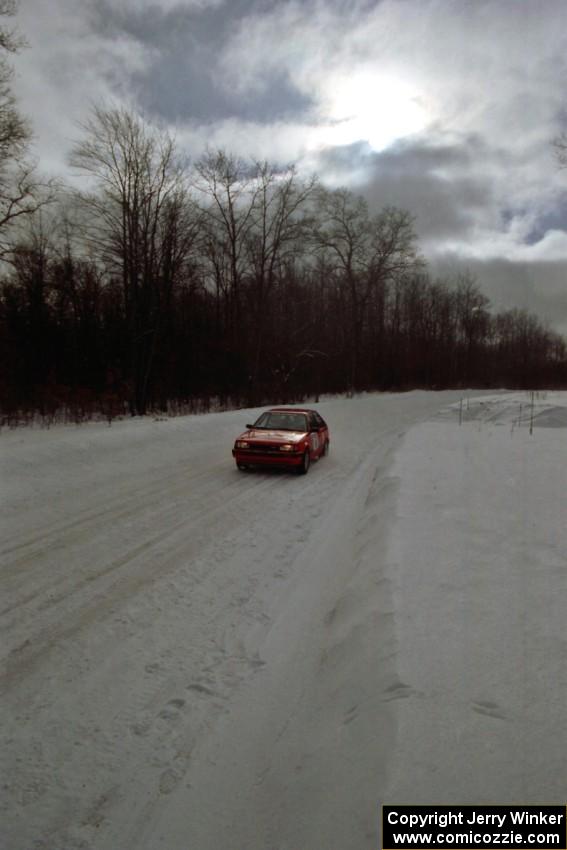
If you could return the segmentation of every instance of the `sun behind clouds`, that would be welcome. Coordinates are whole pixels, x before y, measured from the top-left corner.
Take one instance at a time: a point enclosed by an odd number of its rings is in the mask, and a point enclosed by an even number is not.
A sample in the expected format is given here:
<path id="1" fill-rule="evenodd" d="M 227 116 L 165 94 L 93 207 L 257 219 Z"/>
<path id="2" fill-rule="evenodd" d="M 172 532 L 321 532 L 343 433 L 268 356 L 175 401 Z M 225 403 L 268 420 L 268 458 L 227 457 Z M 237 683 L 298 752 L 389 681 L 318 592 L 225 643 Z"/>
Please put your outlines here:
<path id="1" fill-rule="evenodd" d="M 325 120 L 314 129 L 310 139 L 310 147 L 315 148 L 351 144 L 358 141 L 367 141 L 371 148 L 377 151 L 382 150 L 400 138 L 416 133 L 424 129 L 432 120 L 421 95 L 416 89 L 392 75 L 364 71 L 346 76 L 335 76 L 330 79 L 323 99 Z"/>

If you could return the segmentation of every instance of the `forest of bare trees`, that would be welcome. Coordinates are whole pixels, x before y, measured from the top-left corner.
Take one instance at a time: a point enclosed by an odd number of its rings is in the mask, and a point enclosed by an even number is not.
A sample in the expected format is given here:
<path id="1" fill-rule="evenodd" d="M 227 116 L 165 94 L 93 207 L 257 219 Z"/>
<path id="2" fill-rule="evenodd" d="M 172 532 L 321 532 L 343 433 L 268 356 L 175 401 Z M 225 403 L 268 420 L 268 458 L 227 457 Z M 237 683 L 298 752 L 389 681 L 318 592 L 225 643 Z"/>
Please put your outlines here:
<path id="1" fill-rule="evenodd" d="M 38 181 L 26 154 L 31 130 L 18 112 L 10 91 L 10 67 L 3 58 L 0 64 L 0 253 L 4 267 L 0 291 L 0 413 L 4 422 L 24 421 L 37 413 L 48 419 L 62 415 L 70 419 L 208 408 L 212 402 L 228 407 L 292 401 L 327 392 L 353 392 L 365 389 L 400 390 L 415 387 L 549 387 L 567 384 L 567 350 L 564 340 L 532 315 L 518 309 L 496 313 L 467 271 L 449 280 L 433 279 L 420 253 L 411 212 L 390 206 L 371 213 L 364 199 L 344 189 L 326 189 L 315 177 L 305 178 L 294 167 L 241 159 L 225 151 L 209 150 L 195 163 L 185 161 L 171 136 L 126 109 L 96 107 L 81 130 L 69 160 L 75 174 L 73 187 Z M 4 29 L 0 50 L 13 51 L 21 45 Z M 14 7 L 5 0 L 0 15 L 10 14 Z"/>

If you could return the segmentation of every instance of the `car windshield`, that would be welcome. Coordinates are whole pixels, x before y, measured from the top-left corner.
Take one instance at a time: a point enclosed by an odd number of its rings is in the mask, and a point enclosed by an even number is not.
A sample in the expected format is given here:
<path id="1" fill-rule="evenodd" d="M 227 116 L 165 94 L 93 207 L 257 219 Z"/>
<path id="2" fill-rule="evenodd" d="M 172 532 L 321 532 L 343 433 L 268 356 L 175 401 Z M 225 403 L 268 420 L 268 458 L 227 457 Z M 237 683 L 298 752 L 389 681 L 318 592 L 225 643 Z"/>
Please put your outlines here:
<path id="1" fill-rule="evenodd" d="M 269 411 L 262 414 L 254 424 L 254 428 L 281 430 L 299 431 L 304 432 L 308 430 L 307 425 L 307 418 L 305 414 L 299 413 L 292 413 L 273 411 Z"/>

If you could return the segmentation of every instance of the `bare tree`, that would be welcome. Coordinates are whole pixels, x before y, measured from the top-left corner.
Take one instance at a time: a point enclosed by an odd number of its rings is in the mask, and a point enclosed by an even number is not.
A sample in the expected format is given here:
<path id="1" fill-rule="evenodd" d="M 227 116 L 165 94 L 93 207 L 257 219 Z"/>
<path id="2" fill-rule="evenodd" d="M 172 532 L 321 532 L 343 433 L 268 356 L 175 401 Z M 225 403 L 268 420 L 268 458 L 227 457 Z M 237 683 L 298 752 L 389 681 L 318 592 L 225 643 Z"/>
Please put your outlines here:
<path id="1" fill-rule="evenodd" d="M 137 114 L 125 109 L 106 109 L 97 106 L 83 128 L 84 137 L 71 151 L 71 164 L 95 180 L 95 190 L 79 194 L 89 213 L 84 230 L 85 236 L 103 261 L 121 276 L 130 354 L 126 373 L 131 386 L 131 413 L 145 413 L 148 388 L 164 306 L 181 267 L 193 249 L 195 232 L 191 212 L 193 208 L 188 195 L 185 165 L 176 155 L 173 139 L 166 133 L 148 126 Z"/>
<path id="2" fill-rule="evenodd" d="M 249 263 L 250 285 L 250 301 L 253 324 L 252 328 L 253 350 L 249 385 L 250 403 L 254 402 L 264 351 L 265 338 L 269 320 L 273 313 L 270 302 L 277 281 L 288 262 L 298 258 L 304 252 L 311 216 L 308 209 L 308 202 L 317 184 L 316 177 L 303 181 L 299 178 L 295 167 L 277 168 L 264 161 L 255 163 L 256 177 L 255 207 L 252 224 L 246 240 L 246 251 Z"/>
<path id="3" fill-rule="evenodd" d="M 11 83 L 13 76 L 13 70 L 7 59 L 6 54 L 14 54 L 26 44 L 15 30 L 0 25 L 0 90 L 0 162 L 11 159 L 25 151 L 31 138 L 31 130 L 28 122 L 22 117 L 17 108 L 15 98 L 11 89 Z M 16 3 L 12 0 L 0 0 L 0 18 L 14 15 L 16 11 Z"/>
<path id="4" fill-rule="evenodd" d="M 196 164 L 195 187 L 200 195 L 206 227 L 207 253 L 214 272 L 217 295 L 225 300 L 225 318 L 233 346 L 237 345 L 242 318 L 242 291 L 244 278 L 247 267 L 246 244 L 253 225 L 258 195 L 260 187 L 256 178 L 256 171 L 243 160 L 224 151 L 208 151 Z"/>
<path id="5" fill-rule="evenodd" d="M 358 383 L 362 341 L 369 313 L 369 306 L 372 296 L 378 296 L 383 302 L 385 294 L 377 292 L 385 285 L 423 264 L 416 251 L 416 238 L 411 215 L 405 211 L 389 207 L 371 218 L 365 201 L 344 189 L 332 191 L 321 189 L 318 198 L 318 219 L 313 235 L 318 249 L 326 254 L 334 264 L 335 274 L 346 292 L 350 322 L 350 381 L 352 390 Z"/>
<path id="6" fill-rule="evenodd" d="M 0 259 L 10 259 L 13 250 L 12 235 L 16 224 L 24 217 L 30 216 L 46 203 L 52 200 L 55 186 L 52 181 L 42 182 L 35 173 L 35 165 L 28 157 L 28 151 L 32 136 L 31 125 L 19 112 L 11 86 L 13 71 L 7 56 L 15 53 L 25 45 L 24 39 L 13 29 L 0 24 Z M 16 0 L 0 0 L 0 18 L 12 17 L 17 9 Z"/>

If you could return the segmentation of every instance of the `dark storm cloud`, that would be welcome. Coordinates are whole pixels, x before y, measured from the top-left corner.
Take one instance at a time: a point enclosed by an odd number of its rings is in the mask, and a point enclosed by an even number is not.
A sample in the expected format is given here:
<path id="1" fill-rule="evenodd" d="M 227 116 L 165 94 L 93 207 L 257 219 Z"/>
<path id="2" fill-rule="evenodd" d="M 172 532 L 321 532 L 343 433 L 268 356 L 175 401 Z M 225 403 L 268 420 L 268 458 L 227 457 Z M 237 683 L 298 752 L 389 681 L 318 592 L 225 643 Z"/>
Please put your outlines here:
<path id="1" fill-rule="evenodd" d="M 464 264 L 461 255 L 448 255 L 437 259 L 432 265 L 432 272 L 441 277 L 453 278 L 465 268 L 475 277 L 480 287 L 490 299 L 492 307 L 498 311 L 514 308 L 527 310 L 535 313 L 557 331 L 567 336 L 567 269 L 564 261 L 518 262 L 503 260 L 469 260 Z"/>
<path id="2" fill-rule="evenodd" d="M 136 73 L 132 75 L 132 85 L 144 110 L 150 114 L 170 122 L 191 121 L 207 123 L 230 118 L 267 123 L 279 120 L 292 120 L 307 115 L 312 105 L 310 100 L 294 88 L 285 76 L 271 73 L 267 88 L 253 98 L 229 94 L 218 86 L 210 72 L 214 59 L 197 45 L 193 51 L 193 61 L 186 60 L 187 42 L 173 49 L 152 74 Z"/>
<path id="3" fill-rule="evenodd" d="M 112 38 L 120 33 L 159 53 L 159 61 L 132 73 L 129 84 L 145 112 L 167 122 L 192 121 L 207 123 L 230 118 L 267 123 L 278 120 L 292 120 L 308 113 L 312 105 L 311 99 L 295 87 L 284 70 L 273 69 L 266 74 L 263 88 L 252 97 L 227 90 L 219 81 L 219 64 L 222 59 L 225 45 L 237 23 L 257 8 L 267 12 L 274 6 L 274 2 L 259 3 L 255 0 L 233 0 L 229 3 L 207 8 L 176 6 L 167 11 L 157 5 L 138 10 L 134 7 L 118 8 L 108 0 L 94 0 L 91 7 L 92 29 L 103 37 Z"/>
<path id="4" fill-rule="evenodd" d="M 550 205 L 536 215 L 529 206 L 502 206 L 496 194 L 498 184 L 493 175 L 506 173 L 507 152 L 500 147 L 492 148 L 479 134 L 470 134 L 447 141 L 421 138 L 400 142 L 383 152 L 373 152 L 366 142 L 325 150 L 319 157 L 320 170 L 334 185 L 346 183 L 356 175 L 355 189 L 366 197 L 371 208 L 377 210 L 388 204 L 411 210 L 415 217 L 415 226 L 433 275 L 454 279 L 466 269 L 473 275 L 495 309 L 503 310 L 515 307 L 534 312 L 563 334 L 567 334 L 567 265 L 560 255 L 564 252 L 563 233 L 567 224 L 567 191 L 559 189 Z M 480 251 L 487 254 L 486 259 L 478 256 L 478 244 L 487 243 Z"/>
<path id="5" fill-rule="evenodd" d="M 435 144 L 427 140 L 399 143 L 382 152 L 372 152 L 366 143 L 326 150 L 320 157 L 322 174 L 331 174 L 335 182 L 349 182 L 350 174 L 358 174 L 357 190 L 365 196 L 373 210 L 391 204 L 411 211 L 416 218 L 416 228 L 421 239 L 465 238 L 474 226 L 480 212 L 490 207 L 493 201 L 493 186 L 490 178 L 470 173 L 475 163 L 489 156 L 496 160 L 499 155 L 489 150 L 478 136 L 470 135 L 457 142 Z"/>
<path id="6" fill-rule="evenodd" d="M 554 207 L 540 214 L 534 222 L 530 230 L 526 235 L 525 242 L 530 245 L 535 244 L 541 241 L 549 231 L 563 230 L 567 229 L 567 190 L 563 195 L 558 197 Z"/>

